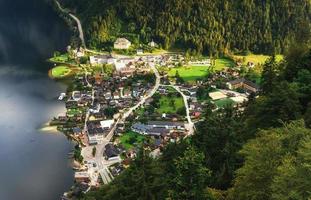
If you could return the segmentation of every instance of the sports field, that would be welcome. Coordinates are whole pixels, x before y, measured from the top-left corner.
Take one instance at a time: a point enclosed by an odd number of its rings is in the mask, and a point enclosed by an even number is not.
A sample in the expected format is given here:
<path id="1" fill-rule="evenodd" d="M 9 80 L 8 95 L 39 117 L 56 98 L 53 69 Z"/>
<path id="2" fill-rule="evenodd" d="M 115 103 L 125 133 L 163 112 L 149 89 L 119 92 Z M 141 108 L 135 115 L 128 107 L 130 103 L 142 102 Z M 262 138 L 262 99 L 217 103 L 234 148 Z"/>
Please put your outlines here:
<path id="1" fill-rule="evenodd" d="M 65 66 L 56 66 L 58 67 L 54 67 L 51 72 L 52 76 L 55 78 L 62 78 L 70 74 L 72 70 L 69 67 Z"/>
<path id="2" fill-rule="evenodd" d="M 182 79 L 187 82 L 193 82 L 197 80 L 202 79 L 206 77 L 210 71 L 220 71 L 227 67 L 231 67 L 234 66 L 234 62 L 232 60 L 225 58 L 219 58 L 221 59 L 216 59 L 215 66 L 210 67 L 206 66 L 186 66 L 175 68 L 170 69 L 168 72 L 169 77 L 175 77 L 177 71 Z"/>

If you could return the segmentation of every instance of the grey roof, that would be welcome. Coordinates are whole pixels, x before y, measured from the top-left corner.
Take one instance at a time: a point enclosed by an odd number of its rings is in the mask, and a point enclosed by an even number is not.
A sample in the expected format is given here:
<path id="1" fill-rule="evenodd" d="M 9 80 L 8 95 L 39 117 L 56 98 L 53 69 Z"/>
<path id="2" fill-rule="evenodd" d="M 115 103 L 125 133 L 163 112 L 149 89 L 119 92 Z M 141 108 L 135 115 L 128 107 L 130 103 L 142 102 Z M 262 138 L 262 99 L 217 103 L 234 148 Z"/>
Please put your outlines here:
<path id="1" fill-rule="evenodd" d="M 113 144 L 107 144 L 105 147 L 105 155 L 109 158 L 118 156 L 120 152 L 119 151 Z"/>
<path id="2" fill-rule="evenodd" d="M 247 85 L 256 89 L 260 89 L 260 87 L 255 83 L 254 83 L 251 81 L 244 78 L 239 78 L 241 79 L 236 79 L 232 81 L 228 82 L 232 85 L 234 85 L 238 84 L 243 83 Z"/>
<path id="3" fill-rule="evenodd" d="M 74 133 L 78 133 L 82 132 L 81 128 L 78 127 L 74 127 L 73 130 Z"/>
<path id="4" fill-rule="evenodd" d="M 169 130 L 165 128 L 152 128 L 148 130 L 147 129 L 147 133 L 150 135 L 158 135 L 156 136 L 164 135 L 169 133 Z"/>
<path id="5" fill-rule="evenodd" d="M 183 122 L 179 122 L 163 121 L 149 121 L 148 124 L 150 126 L 184 126 L 184 123 Z"/>
<path id="6" fill-rule="evenodd" d="M 239 78 L 241 79 L 236 79 L 228 82 L 231 84 L 234 85 L 238 84 L 243 83 L 245 79 L 243 78 Z"/>
<path id="7" fill-rule="evenodd" d="M 147 125 L 140 123 L 136 123 L 132 125 L 132 128 L 143 132 L 148 131 L 146 130 L 150 129 Z"/>
<path id="8" fill-rule="evenodd" d="M 105 130 L 102 128 L 101 127 L 99 121 L 89 121 L 87 124 L 87 126 L 88 134 L 92 135 L 99 134 L 104 134 Z"/>
<path id="9" fill-rule="evenodd" d="M 154 129 L 154 127 L 150 125 L 146 125 L 141 123 L 136 123 L 132 125 L 132 129 L 134 129 L 138 131 L 145 132 L 147 134 L 151 135 L 155 135 L 159 136 L 161 135 L 168 134 L 169 132 L 169 130 L 165 128 L 161 127 L 155 127 Z"/>
<path id="10" fill-rule="evenodd" d="M 248 84 L 247 85 L 256 89 L 259 90 L 260 88 L 257 84 L 253 83 L 253 82 L 246 79 L 245 78 L 244 84 Z"/>
<path id="11" fill-rule="evenodd" d="M 94 58 L 101 59 L 108 59 L 113 57 L 110 55 L 95 55 Z"/>
<path id="12" fill-rule="evenodd" d="M 155 138 L 154 145 L 156 146 L 160 146 L 162 142 L 162 139 L 161 138 L 157 138 L 156 140 Z"/>

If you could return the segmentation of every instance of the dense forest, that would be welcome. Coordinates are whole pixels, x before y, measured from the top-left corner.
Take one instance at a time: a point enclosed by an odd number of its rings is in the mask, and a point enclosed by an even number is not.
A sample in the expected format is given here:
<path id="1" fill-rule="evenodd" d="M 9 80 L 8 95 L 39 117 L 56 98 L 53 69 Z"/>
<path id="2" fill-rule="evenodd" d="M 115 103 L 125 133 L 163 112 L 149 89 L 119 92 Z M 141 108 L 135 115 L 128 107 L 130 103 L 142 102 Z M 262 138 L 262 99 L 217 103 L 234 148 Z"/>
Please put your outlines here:
<path id="1" fill-rule="evenodd" d="M 176 143 L 169 144 L 164 150 L 162 155 L 156 159 L 151 158 L 147 149 L 141 148 L 138 156 L 124 172 L 113 180 L 113 182 L 85 195 L 81 194 L 80 198 L 86 200 L 103 200 L 107 199 L 130 200 L 170 199 L 197 200 L 203 199 L 212 200 L 302 200 L 311 199 L 311 50 L 309 37 L 301 37 L 299 41 L 291 45 L 283 62 L 276 62 L 274 55 L 263 65 L 263 72 L 262 91 L 259 97 L 252 97 L 244 106 L 244 110 L 229 105 L 223 109 L 213 112 L 208 105 L 205 113 L 206 117 L 204 121 L 198 123 L 196 133 L 191 137 Z M 310 36 L 310 31 L 303 35 Z"/>
<path id="2" fill-rule="evenodd" d="M 146 43 L 154 40 L 166 48 L 174 47 L 187 49 L 193 53 L 203 53 L 213 55 L 225 54 L 229 52 L 238 52 L 248 50 L 257 53 L 283 53 L 284 49 L 287 49 L 295 34 L 302 29 L 310 29 L 311 13 L 311 4 L 309 0 L 197 0 L 108 0 L 63 0 L 62 3 L 80 16 L 87 36 L 88 43 L 91 47 L 98 48 L 102 48 L 114 41 L 116 37 L 125 36 L 134 43 L 142 42 Z"/>

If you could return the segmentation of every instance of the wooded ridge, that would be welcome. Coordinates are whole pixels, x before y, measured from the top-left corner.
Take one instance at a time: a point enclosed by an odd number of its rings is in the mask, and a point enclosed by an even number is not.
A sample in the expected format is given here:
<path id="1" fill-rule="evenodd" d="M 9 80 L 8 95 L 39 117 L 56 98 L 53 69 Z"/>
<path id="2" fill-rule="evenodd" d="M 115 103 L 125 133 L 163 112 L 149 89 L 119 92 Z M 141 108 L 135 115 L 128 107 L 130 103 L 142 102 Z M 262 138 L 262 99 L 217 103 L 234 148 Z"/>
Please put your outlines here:
<path id="1" fill-rule="evenodd" d="M 202 53 L 214 55 L 226 53 L 229 51 L 242 51 L 249 50 L 255 53 L 282 53 L 289 45 L 297 33 L 301 33 L 306 29 L 310 29 L 311 9 L 310 0 L 270 0 L 266 1 L 260 0 L 192 0 L 185 1 L 181 0 L 91 0 L 65 0 L 61 2 L 73 11 L 81 18 L 87 37 L 88 42 L 92 47 L 101 48 L 115 40 L 116 37 L 125 36 L 134 43 L 145 42 L 149 42 L 153 39 L 165 48 L 176 47 L 185 49 L 197 53 Z"/>

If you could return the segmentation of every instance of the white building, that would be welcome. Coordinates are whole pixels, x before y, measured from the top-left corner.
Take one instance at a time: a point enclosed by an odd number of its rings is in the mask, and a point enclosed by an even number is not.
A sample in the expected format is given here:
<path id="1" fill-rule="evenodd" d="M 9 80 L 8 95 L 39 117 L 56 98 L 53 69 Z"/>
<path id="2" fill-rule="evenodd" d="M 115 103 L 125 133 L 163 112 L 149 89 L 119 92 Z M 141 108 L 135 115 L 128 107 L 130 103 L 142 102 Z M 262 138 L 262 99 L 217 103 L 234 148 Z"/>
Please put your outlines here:
<path id="1" fill-rule="evenodd" d="M 121 71 L 122 69 L 126 68 L 126 63 L 117 61 L 115 63 L 115 67 L 117 71 Z"/>
<path id="2" fill-rule="evenodd" d="M 101 143 L 101 141 L 105 140 L 104 139 L 104 135 L 94 134 L 96 135 L 90 135 L 89 133 L 88 138 L 90 146 L 91 145 L 95 145 Z"/>
<path id="3" fill-rule="evenodd" d="M 117 49 L 127 49 L 131 46 L 131 42 L 125 38 L 119 38 L 115 41 L 114 46 L 114 48 Z"/>
<path id="4" fill-rule="evenodd" d="M 205 60 L 195 61 L 190 61 L 189 64 L 193 66 L 209 66 L 207 67 L 211 66 L 211 60 L 209 59 L 203 59 Z"/>
<path id="5" fill-rule="evenodd" d="M 114 124 L 114 120 L 105 120 L 100 122 L 102 128 L 105 129 L 110 129 L 113 124 Z"/>
<path id="6" fill-rule="evenodd" d="M 98 55 L 94 56 L 90 56 L 90 64 L 114 64 L 115 60 L 115 58 L 114 58 L 109 55 Z"/>
<path id="7" fill-rule="evenodd" d="M 90 176 L 88 172 L 84 171 L 80 172 L 75 172 L 74 177 L 75 180 L 80 183 L 82 182 L 86 182 L 86 183 L 90 182 Z"/>
<path id="8" fill-rule="evenodd" d="M 135 62 L 135 58 L 127 57 L 121 57 L 123 58 L 115 59 L 114 64 L 116 68 L 117 71 L 121 71 L 121 70 L 126 68 L 127 66 L 128 65 Z"/>
<path id="9" fill-rule="evenodd" d="M 137 55 L 143 55 L 144 52 L 143 49 L 137 49 Z"/>
<path id="10" fill-rule="evenodd" d="M 147 44 L 150 46 L 151 47 L 157 47 L 157 45 L 153 40 Z"/>

